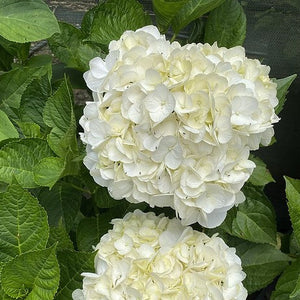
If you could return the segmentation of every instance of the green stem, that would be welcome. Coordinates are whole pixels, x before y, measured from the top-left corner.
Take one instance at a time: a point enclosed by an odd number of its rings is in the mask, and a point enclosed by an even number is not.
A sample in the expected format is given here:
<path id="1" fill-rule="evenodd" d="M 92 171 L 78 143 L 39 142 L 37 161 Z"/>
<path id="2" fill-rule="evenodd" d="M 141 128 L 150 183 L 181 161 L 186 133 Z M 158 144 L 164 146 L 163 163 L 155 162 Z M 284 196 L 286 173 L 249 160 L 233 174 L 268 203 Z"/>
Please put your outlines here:
<path id="1" fill-rule="evenodd" d="M 178 34 L 174 33 L 171 39 L 171 44 L 176 38 L 177 35 Z"/>
<path id="2" fill-rule="evenodd" d="M 91 195 L 91 192 L 90 191 L 80 187 L 71 183 L 67 183 L 69 184 L 74 188 L 85 193 L 87 193 Z"/>

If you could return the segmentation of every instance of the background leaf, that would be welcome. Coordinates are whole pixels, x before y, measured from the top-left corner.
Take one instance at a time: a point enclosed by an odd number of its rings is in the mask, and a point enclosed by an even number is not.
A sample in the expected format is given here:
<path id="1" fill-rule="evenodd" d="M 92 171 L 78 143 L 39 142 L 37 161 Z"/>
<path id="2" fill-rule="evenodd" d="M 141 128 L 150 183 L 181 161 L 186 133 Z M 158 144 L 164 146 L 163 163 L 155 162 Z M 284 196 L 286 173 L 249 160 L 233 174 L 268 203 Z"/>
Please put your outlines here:
<path id="1" fill-rule="evenodd" d="M 300 217 L 299 219 L 300 213 L 300 180 L 293 179 L 286 176 L 285 178 L 286 186 L 286 194 L 288 201 L 288 206 L 290 217 L 294 231 L 294 234 L 299 244 L 300 244 Z"/>
<path id="2" fill-rule="evenodd" d="M 212 11 L 210 13 L 206 24 L 204 41 L 208 43 L 212 44 L 217 41 L 218 47 L 226 47 L 228 48 L 239 45 L 242 45 L 245 39 L 246 35 L 246 16 L 241 5 L 238 0 L 226 0 L 222 4 Z"/>
<path id="3" fill-rule="evenodd" d="M 57 58 L 58 57 L 61 62 L 65 63 L 67 67 L 74 68 L 80 71 L 84 72 L 89 69 L 89 61 L 93 58 L 101 54 L 101 48 L 96 45 L 91 43 L 83 42 L 83 39 L 87 37 L 80 30 L 69 24 L 60 22 L 59 24 L 60 28 L 60 33 L 52 36 L 48 41 L 51 49 Z"/>
<path id="4" fill-rule="evenodd" d="M 233 208 L 228 214 L 224 222 L 220 227 L 222 229 L 230 234 L 252 242 L 261 243 L 268 243 L 276 245 L 276 222 L 274 210 L 271 203 L 260 188 L 249 185 L 243 187 L 243 191 L 246 197 L 245 202 L 241 203 L 237 208 Z"/>
<path id="5" fill-rule="evenodd" d="M 46 212 L 39 204 L 36 198 L 33 197 L 30 193 L 23 189 L 18 184 L 14 183 L 10 186 L 9 186 L 7 191 L 0 196 L 0 220 L 1 218 L 0 227 L 0 261 L 4 261 L 17 255 L 33 250 L 41 250 L 45 248 L 48 239 L 49 231 Z"/>
<path id="6" fill-rule="evenodd" d="M 3 49 L 13 57 L 15 57 L 22 61 L 24 61 L 28 58 L 29 54 L 30 46 L 31 43 L 30 42 L 26 43 L 16 43 L 3 38 L 0 34 L 0 44 Z"/>
<path id="7" fill-rule="evenodd" d="M 298 283 L 299 285 L 298 289 L 300 293 L 300 260 L 299 258 L 298 260 L 294 261 L 291 265 L 286 268 L 282 274 L 277 282 L 275 290 L 272 294 L 271 299 L 272 300 L 285 300 L 291 298 L 295 300 L 300 299 L 300 297 L 296 298 L 294 298 L 290 297 L 290 295 L 297 286 Z"/>
<path id="8" fill-rule="evenodd" d="M 35 165 L 33 172 L 34 172 L 34 180 L 37 184 L 38 185 L 43 186 L 47 186 L 51 188 L 52 188 L 57 181 L 62 177 L 65 175 L 66 162 L 64 159 L 57 157 L 46 157 L 39 161 L 39 163 Z"/>
<path id="9" fill-rule="evenodd" d="M 42 189 L 39 194 L 38 198 L 42 206 L 46 209 L 48 216 L 49 226 L 58 226 L 61 222 L 65 227 L 67 232 L 69 232 L 73 225 L 76 216 L 79 210 L 82 196 L 80 193 L 69 184 L 65 182 L 58 182 L 50 191 L 46 188 Z"/>
<path id="10" fill-rule="evenodd" d="M 38 60 L 44 60 L 37 64 L 37 59 L 32 59 L 31 62 L 33 62 L 25 66 L 21 66 L 10 71 L 0 75 L 0 91 L 1 89 L 0 98 L 0 106 L 7 105 L 14 108 L 19 108 L 22 95 L 28 86 L 34 79 L 39 78 L 48 73 L 51 65 L 51 56 L 44 56 Z M 39 64 L 43 62 L 43 65 Z"/>
<path id="11" fill-rule="evenodd" d="M 59 32 L 59 27 L 56 18 L 45 3 L 41 0 L 2 0 L 0 3 L 0 32 L 3 37 L 11 41 L 22 43 L 41 40 L 49 37 L 56 32 Z"/>
<path id="12" fill-rule="evenodd" d="M 119 201 L 114 199 L 110 196 L 106 187 L 103 187 L 99 186 L 95 192 L 94 196 L 93 194 L 93 198 L 95 201 L 96 205 L 100 208 L 107 208 L 114 207 L 120 205 L 120 203 Z"/>
<path id="13" fill-rule="evenodd" d="M 104 45 L 108 45 L 111 40 L 117 40 L 122 35 L 124 31 L 129 30 L 135 30 L 151 23 L 149 16 L 145 13 L 142 6 L 138 1 L 134 0 L 121 1 L 117 0 L 110 0 L 99 4 L 97 9 L 94 14 L 94 18 L 90 30 L 90 35 L 86 40 L 91 41 Z"/>
<path id="14" fill-rule="evenodd" d="M 81 220 L 78 226 L 76 236 L 78 249 L 81 251 L 92 251 L 93 249 L 92 247 L 98 244 L 102 235 L 106 234 L 108 230 L 112 228 L 112 226 L 110 223 L 111 219 L 112 219 L 110 214 L 102 214 L 95 217 L 85 218 Z"/>
<path id="15" fill-rule="evenodd" d="M 225 0 L 189 0 L 179 11 L 176 15 L 172 20 L 171 24 L 173 29 L 176 34 L 183 28 L 187 26 L 189 23 L 222 4 Z"/>
<path id="16" fill-rule="evenodd" d="M 254 162 L 256 165 L 251 176 L 250 175 L 249 182 L 252 184 L 258 186 L 264 186 L 269 183 L 271 182 L 275 182 L 275 181 L 267 168 L 265 163 L 258 157 L 254 156 L 255 155 L 250 154 L 250 160 Z"/>
<path id="17" fill-rule="evenodd" d="M 281 273 L 288 265 L 290 258 L 279 250 L 270 245 L 264 244 L 257 244 L 246 242 L 242 242 L 241 244 L 236 246 L 237 254 L 241 259 L 242 263 L 243 271 L 247 274 L 246 278 L 243 283 L 249 294 L 250 294 L 266 286 L 273 281 L 273 279 Z"/>
<path id="18" fill-rule="evenodd" d="M 4 112 L 0 110 L 0 141 L 10 138 L 18 138 L 19 136 L 19 135 L 13 124 L 11 122 L 7 116 Z"/>
<path id="19" fill-rule="evenodd" d="M 25 188 L 31 188 L 38 187 L 34 180 L 34 175 L 33 171 L 36 164 L 42 159 L 46 157 L 52 156 L 52 152 L 48 145 L 46 141 L 41 139 L 30 138 L 11 142 L 1 148 L 0 153 L 0 180 L 1 180 L 7 183 L 12 183 L 14 176 L 21 186 Z"/>
<path id="20" fill-rule="evenodd" d="M 55 246 L 50 248 L 43 250 L 29 252 L 16 257 L 7 263 L 3 268 L 1 276 L 1 284 L 6 294 L 12 297 L 17 298 L 27 296 L 26 299 L 31 300 L 41 299 L 46 300 L 52 300 L 58 288 L 59 282 L 59 268 L 55 253 Z"/>
<path id="21" fill-rule="evenodd" d="M 24 122 L 36 123 L 41 127 L 44 132 L 47 127 L 44 123 L 42 113 L 43 115 L 43 110 L 47 100 L 51 95 L 51 87 L 50 82 L 48 78 L 48 73 L 40 78 L 34 80 L 28 85 L 21 98 L 20 107 L 18 110 L 18 116 L 21 121 Z"/>
<path id="22" fill-rule="evenodd" d="M 64 225 L 60 223 L 58 226 L 51 226 L 50 229 L 49 237 L 47 245 L 49 247 L 57 243 L 57 250 L 62 250 L 67 249 L 72 250 L 74 249 L 73 244 L 68 234 L 65 229 Z"/>
<path id="23" fill-rule="evenodd" d="M 81 272 L 94 272 L 94 258 L 96 253 L 91 253 L 79 252 L 67 250 L 62 250 L 64 251 L 59 251 L 57 255 L 60 266 L 60 286 L 55 298 L 55 300 L 67 300 L 71 299 L 73 291 L 78 288 L 82 288 L 82 279 Z"/>
<path id="24" fill-rule="evenodd" d="M 168 29 L 173 18 L 178 12 L 184 4 L 185 4 L 190 0 L 175 0 L 171 1 L 165 0 L 153 0 L 152 2 L 155 15 L 158 24 L 158 28 L 159 28 L 161 32 L 166 32 Z"/>
<path id="25" fill-rule="evenodd" d="M 76 133 L 76 121 L 73 109 L 73 98 L 72 89 L 67 80 L 68 79 L 64 79 L 55 93 L 50 97 L 46 103 L 43 114 L 43 118 L 46 125 L 53 129 L 48 136 L 48 142 L 51 148 L 57 155 L 61 157 L 65 157 L 66 153 L 69 150 L 77 154 L 78 150 L 77 146 Z"/>
<path id="26" fill-rule="evenodd" d="M 277 97 L 279 101 L 279 103 L 275 109 L 275 113 L 278 115 L 282 110 L 284 106 L 284 104 L 286 100 L 286 96 L 288 92 L 288 90 L 293 81 L 296 79 L 297 75 L 298 74 L 293 74 L 293 75 L 280 79 L 276 79 L 272 80 L 277 84 Z"/>

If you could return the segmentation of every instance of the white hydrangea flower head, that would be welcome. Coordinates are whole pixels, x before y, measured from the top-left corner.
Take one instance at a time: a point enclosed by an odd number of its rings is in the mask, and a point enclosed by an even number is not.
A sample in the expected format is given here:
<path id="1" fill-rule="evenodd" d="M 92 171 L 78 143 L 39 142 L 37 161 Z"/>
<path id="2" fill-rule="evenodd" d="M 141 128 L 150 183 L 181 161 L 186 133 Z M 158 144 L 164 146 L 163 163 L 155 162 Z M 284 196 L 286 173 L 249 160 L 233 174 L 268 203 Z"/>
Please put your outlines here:
<path id="1" fill-rule="evenodd" d="M 248 59 L 242 47 L 227 48 L 206 44 L 189 44 L 182 47 L 176 42 L 171 43 L 153 26 L 147 26 L 135 31 L 126 31 L 118 41 L 112 41 L 109 46 L 109 55 L 103 60 L 97 56 L 90 63 L 90 70 L 84 74 L 87 85 L 93 92 L 94 102 L 87 102 L 80 123 L 84 130 L 81 134 L 82 141 L 87 144 L 87 154 L 84 161 L 95 181 L 99 184 L 107 187 L 112 197 L 116 199 L 126 198 L 130 202 L 147 202 L 150 206 L 173 207 L 185 225 L 197 222 L 206 227 L 217 227 L 225 218 L 228 210 L 245 199 L 240 189 L 253 171 L 255 164 L 249 160 L 249 152 L 259 148 L 259 144 L 268 145 L 273 135 L 273 124 L 279 120 L 275 113 L 274 109 L 278 102 L 276 95 L 276 84 L 269 79 L 269 67 L 262 65 L 258 60 Z"/>
<path id="2" fill-rule="evenodd" d="M 128 214 L 122 219 L 112 219 L 113 229 L 103 236 L 95 249 L 98 250 L 95 259 L 95 273 L 83 273 L 83 289 L 74 291 L 73 300 L 124 299 L 158 299 L 180 300 L 185 299 L 226 300 L 242 300 L 247 298 L 247 292 L 242 283 L 246 274 L 242 271 L 240 258 L 235 254 L 235 248 L 228 247 L 223 240 L 215 235 L 210 238 L 205 234 L 183 225 L 178 219 L 169 219 L 163 215 L 157 216 L 152 213 L 145 213 L 138 210 Z"/>

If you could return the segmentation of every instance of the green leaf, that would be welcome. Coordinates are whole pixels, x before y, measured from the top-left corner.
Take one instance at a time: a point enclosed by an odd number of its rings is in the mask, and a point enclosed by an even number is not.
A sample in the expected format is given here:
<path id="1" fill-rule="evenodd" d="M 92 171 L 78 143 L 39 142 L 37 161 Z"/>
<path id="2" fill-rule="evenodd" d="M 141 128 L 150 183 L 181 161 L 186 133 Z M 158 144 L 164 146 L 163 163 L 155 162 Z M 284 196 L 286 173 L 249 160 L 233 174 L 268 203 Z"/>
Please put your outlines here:
<path id="1" fill-rule="evenodd" d="M 21 66 L 10 71 L 0 75 L 0 91 L 1 89 L 0 98 L 0 106 L 5 105 L 15 108 L 19 108 L 22 95 L 28 86 L 34 79 L 39 78 L 48 73 L 51 62 L 51 57 L 44 56 L 44 60 L 41 66 L 42 60 L 38 63 L 36 59 L 32 59 L 26 66 Z"/>
<path id="2" fill-rule="evenodd" d="M 45 131 L 47 127 L 44 122 L 42 117 L 44 107 L 48 98 L 50 97 L 51 93 L 51 87 L 50 82 L 48 78 L 48 74 L 41 77 L 41 78 L 33 80 L 27 87 L 22 96 L 18 113 L 19 119 L 23 122 L 34 123 L 38 124 L 43 131 Z"/>
<path id="3" fill-rule="evenodd" d="M 14 183 L 8 187 L 7 191 L 0 196 L 0 220 L 1 218 L 0 227 L 0 261 L 4 261 L 17 255 L 30 251 L 44 249 L 46 245 L 49 233 L 47 218 L 46 212 L 39 204 L 36 198 L 33 197 L 30 193 L 23 189 L 18 184 Z"/>
<path id="4" fill-rule="evenodd" d="M 27 122 L 17 122 L 18 126 L 20 129 L 22 133 L 25 138 L 43 138 L 43 136 L 41 133 L 40 127 L 38 124 Z"/>
<path id="5" fill-rule="evenodd" d="M 50 147 L 57 155 L 61 157 L 65 157 L 68 150 L 73 151 L 76 155 L 78 151 L 76 136 L 76 121 L 73 109 L 73 97 L 72 90 L 67 80 L 65 78 L 59 87 L 52 97 L 50 97 L 46 103 L 43 114 L 43 118 L 46 125 L 53 129 L 48 136 L 48 142 Z"/>
<path id="6" fill-rule="evenodd" d="M 284 106 L 286 100 L 286 96 L 288 92 L 288 90 L 290 86 L 297 76 L 297 74 L 294 74 L 285 78 L 279 79 L 274 79 L 274 81 L 277 85 L 277 97 L 279 101 L 279 103 L 276 108 L 274 112 L 278 115 L 282 110 Z"/>
<path id="7" fill-rule="evenodd" d="M 246 242 L 242 242 L 241 244 L 236 246 L 237 254 L 241 259 L 242 263 L 243 271 L 247 274 L 246 278 L 243 283 L 249 294 L 261 289 L 271 283 L 275 277 L 279 275 L 288 265 L 290 258 L 279 250 L 270 245 L 264 244 L 257 244 Z"/>
<path id="8" fill-rule="evenodd" d="M 178 12 L 182 7 L 185 4 L 190 0 L 153 0 L 152 2 L 158 26 L 161 32 L 166 32 L 168 29 L 173 18 Z"/>
<path id="9" fill-rule="evenodd" d="M 70 238 L 70 237 L 66 231 L 64 225 L 60 224 L 59 225 L 54 227 L 55 226 L 50 227 L 50 232 L 48 241 L 47 246 L 49 247 L 57 243 L 57 250 L 69 249 L 72 250 L 74 249 L 73 244 Z"/>
<path id="10" fill-rule="evenodd" d="M 290 254 L 295 255 L 300 255 L 300 240 L 298 243 L 297 237 L 296 239 L 295 235 L 293 231 L 290 236 L 290 240 L 289 247 Z"/>
<path id="11" fill-rule="evenodd" d="M 64 175 L 64 171 L 66 166 L 66 163 L 64 159 L 57 157 L 47 157 L 43 159 L 35 166 L 35 167 L 33 171 L 34 173 L 34 181 L 40 186 L 47 186 L 51 188 L 52 188 L 57 181 Z"/>
<path id="12" fill-rule="evenodd" d="M 76 216 L 79 210 L 82 196 L 78 191 L 74 189 L 72 185 L 65 182 L 59 182 L 49 191 L 47 188 L 42 189 L 38 197 L 41 204 L 46 210 L 48 214 L 48 220 L 50 226 L 58 226 L 62 222 L 68 233 L 73 225 Z"/>
<path id="13" fill-rule="evenodd" d="M 119 201 L 112 198 L 109 194 L 107 188 L 103 187 L 99 186 L 101 187 L 98 187 L 94 195 L 93 195 L 96 205 L 100 208 L 107 208 L 114 207 L 120 205 L 120 203 Z"/>
<path id="14" fill-rule="evenodd" d="M 52 152 L 48 145 L 46 141 L 41 139 L 30 138 L 11 142 L 2 147 L 0 151 L 0 180 L 1 180 L 7 183 L 11 183 L 14 176 L 21 186 L 27 188 L 31 188 L 38 187 L 34 180 L 34 175 L 33 171 L 36 164 L 43 158 L 51 156 Z"/>
<path id="15" fill-rule="evenodd" d="M 111 40 L 115 40 L 119 39 L 123 32 L 127 30 L 135 30 L 151 23 L 150 17 L 145 13 L 142 6 L 138 1 L 134 0 L 121 1 L 117 0 L 110 0 L 99 4 L 98 9 L 96 10 L 90 32 L 90 36 L 86 40 L 91 41 L 104 45 L 108 45 Z"/>
<path id="16" fill-rule="evenodd" d="M 267 168 L 265 163 L 258 157 L 251 154 L 250 155 L 250 160 L 254 162 L 256 165 L 256 166 L 252 174 L 249 179 L 249 182 L 254 185 L 259 186 L 264 186 L 269 183 L 271 182 L 275 182 L 275 181 Z"/>
<path id="17" fill-rule="evenodd" d="M 0 71 L 9 71 L 11 68 L 12 62 L 13 64 L 13 59 L 14 57 L 10 54 L 0 45 Z"/>
<path id="18" fill-rule="evenodd" d="M 288 201 L 288 206 L 290 217 L 294 231 L 294 234 L 299 244 L 300 244 L 300 217 L 299 219 L 300 213 L 300 180 L 295 179 L 285 176 L 286 188 L 286 194 Z"/>
<path id="19" fill-rule="evenodd" d="M 300 299 L 300 282 L 299 267 L 298 269 L 298 278 L 296 284 L 296 285 L 290 296 L 291 299 L 298 300 Z"/>
<path id="20" fill-rule="evenodd" d="M 48 41 L 51 49 L 57 58 L 58 57 L 61 62 L 65 63 L 67 67 L 74 68 L 78 70 L 83 72 L 89 70 L 89 61 L 93 58 L 101 54 L 101 48 L 93 44 L 89 43 L 84 43 L 83 40 L 85 37 L 81 31 L 81 30 L 76 28 L 69 24 L 65 23 L 59 23 L 61 33 L 53 35 Z"/>
<path id="21" fill-rule="evenodd" d="M 242 45 L 245 39 L 246 35 L 246 16 L 241 5 L 238 0 L 227 0 L 224 2 L 210 13 L 206 24 L 204 41 L 208 43 L 212 44 L 217 41 L 218 47 L 225 47 L 229 48 L 235 46 Z"/>
<path id="22" fill-rule="evenodd" d="M 18 138 L 19 136 L 18 132 L 7 116 L 4 112 L 0 110 L 0 141 L 11 138 Z"/>
<path id="23" fill-rule="evenodd" d="M 92 247 L 98 244 L 102 235 L 106 234 L 108 230 L 112 228 L 112 226 L 110 223 L 111 219 L 112 219 L 110 214 L 102 214 L 95 217 L 85 218 L 81 220 L 78 226 L 76 236 L 78 249 L 81 251 L 92 251 L 93 249 Z"/>
<path id="24" fill-rule="evenodd" d="M 112 226 L 110 223 L 112 219 L 117 218 L 123 218 L 125 214 L 136 209 L 144 210 L 147 206 L 145 202 L 136 204 L 129 203 L 125 200 L 118 200 L 120 205 L 110 208 L 107 212 L 99 214 L 95 217 L 83 218 L 79 223 L 77 228 L 77 232 L 76 236 L 78 249 L 82 251 L 92 251 L 92 247 L 98 244 L 102 235 L 106 234 L 108 230 L 112 228 Z"/>
<path id="25" fill-rule="evenodd" d="M 8 40 L 21 43 L 45 39 L 49 37 L 60 30 L 56 18 L 45 3 L 41 0 L 2 0 L 0 3 L 0 31 L 2 36 Z"/>
<path id="26" fill-rule="evenodd" d="M 230 234 L 249 241 L 257 243 L 269 243 L 275 245 L 277 244 L 276 235 L 276 223 L 275 214 L 272 205 L 261 189 L 247 184 L 243 189 L 246 198 L 245 202 L 241 203 L 238 207 L 231 210 L 228 214 L 224 222 L 220 227 L 222 229 Z"/>
<path id="27" fill-rule="evenodd" d="M 178 34 L 181 29 L 185 27 L 192 21 L 198 18 L 208 12 L 214 9 L 223 3 L 226 0 L 189 0 L 179 11 L 176 15 L 172 20 L 171 24 L 173 29 L 176 34 Z"/>
<path id="28" fill-rule="evenodd" d="M 57 255 L 60 267 L 60 287 L 56 295 L 55 300 L 68 300 L 72 298 L 72 292 L 78 288 L 82 288 L 82 279 L 81 272 L 95 272 L 94 267 L 94 259 L 96 252 L 94 253 L 79 252 L 67 250 L 59 251 Z"/>
<path id="29" fill-rule="evenodd" d="M 17 57 L 19 60 L 24 61 L 28 58 L 29 54 L 30 47 L 30 43 L 17 43 L 10 41 L 7 40 L 0 36 L 0 44 L 3 48 L 8 53 L 13 57 Z"/>
<path id="30" fill-rule="evenodd" d="M 299 284 L 299 293 L 300 291 L 300 259 L 294 261 L 291 265 L 286 268 L 278 280 L 276 286 L 275 291 L 273 291 L 271 298 L 271 300 L 285 300 L 290 298 L 293 299 L 300 299 L 300 297 L 294 298 L 290 297 L 290 296 L 293 291 L 293 290 L 297 288 L 297 284 Z"/>
<path id="31" fill-rule="evenodd" d="M 12 298 L 5 294 L 4 290 L 2 288 L 0 283 L 0 300 L 11 300 L 15 298 Z"/>
<path id="32" fill-rule="evenodd" d="M 3 268 L 1 276 L 1 280 L 2 286 L 6 294 L 12 297 L 17 298 L 26 296 L 26 300 L 35 300 L 39 299 L 48 300 L 52 300 L 58 288 L 59 280 L 59 268 L 55 253 L 55 246 L 50 248 L 43 250 L 29 252 L 16 257 L 7 263 Z"/>

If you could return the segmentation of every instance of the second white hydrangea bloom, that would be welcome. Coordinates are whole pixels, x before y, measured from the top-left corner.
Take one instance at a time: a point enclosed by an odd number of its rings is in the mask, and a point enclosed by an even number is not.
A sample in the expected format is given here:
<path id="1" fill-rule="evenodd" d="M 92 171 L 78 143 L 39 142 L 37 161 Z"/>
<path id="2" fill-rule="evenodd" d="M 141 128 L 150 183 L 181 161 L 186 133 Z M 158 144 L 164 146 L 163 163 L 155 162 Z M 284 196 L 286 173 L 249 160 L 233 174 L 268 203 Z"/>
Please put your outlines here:
<path id="1" fill-rule="evenodd" d="M 95 259 L 95 273 L 83 273 L 83 290 L 75 290 L 72 295 L 74 300 L 95 300 L 102 299 L 119 300 L 123 299 L 142 300 L 157 300 L 161 299 L 168 300 L 196 299 L 207 300 L 246 300 L 247 292 L 242 283 L 245 275 L 242 270 L 240 258 L 235 254 L 235 249 L 227 246 L 222 239 L 216 236 L 210 237 L 189 227 L 182 226 L 178 219 L 169 219 L 162 215 L 157 217 L 152 213 L 146 213 L 136 210 L 135 212 L 129 213 L 122 219 L 113 220 L 113 229 L 103 236 L 96 247 L 97 253 Z"/>

